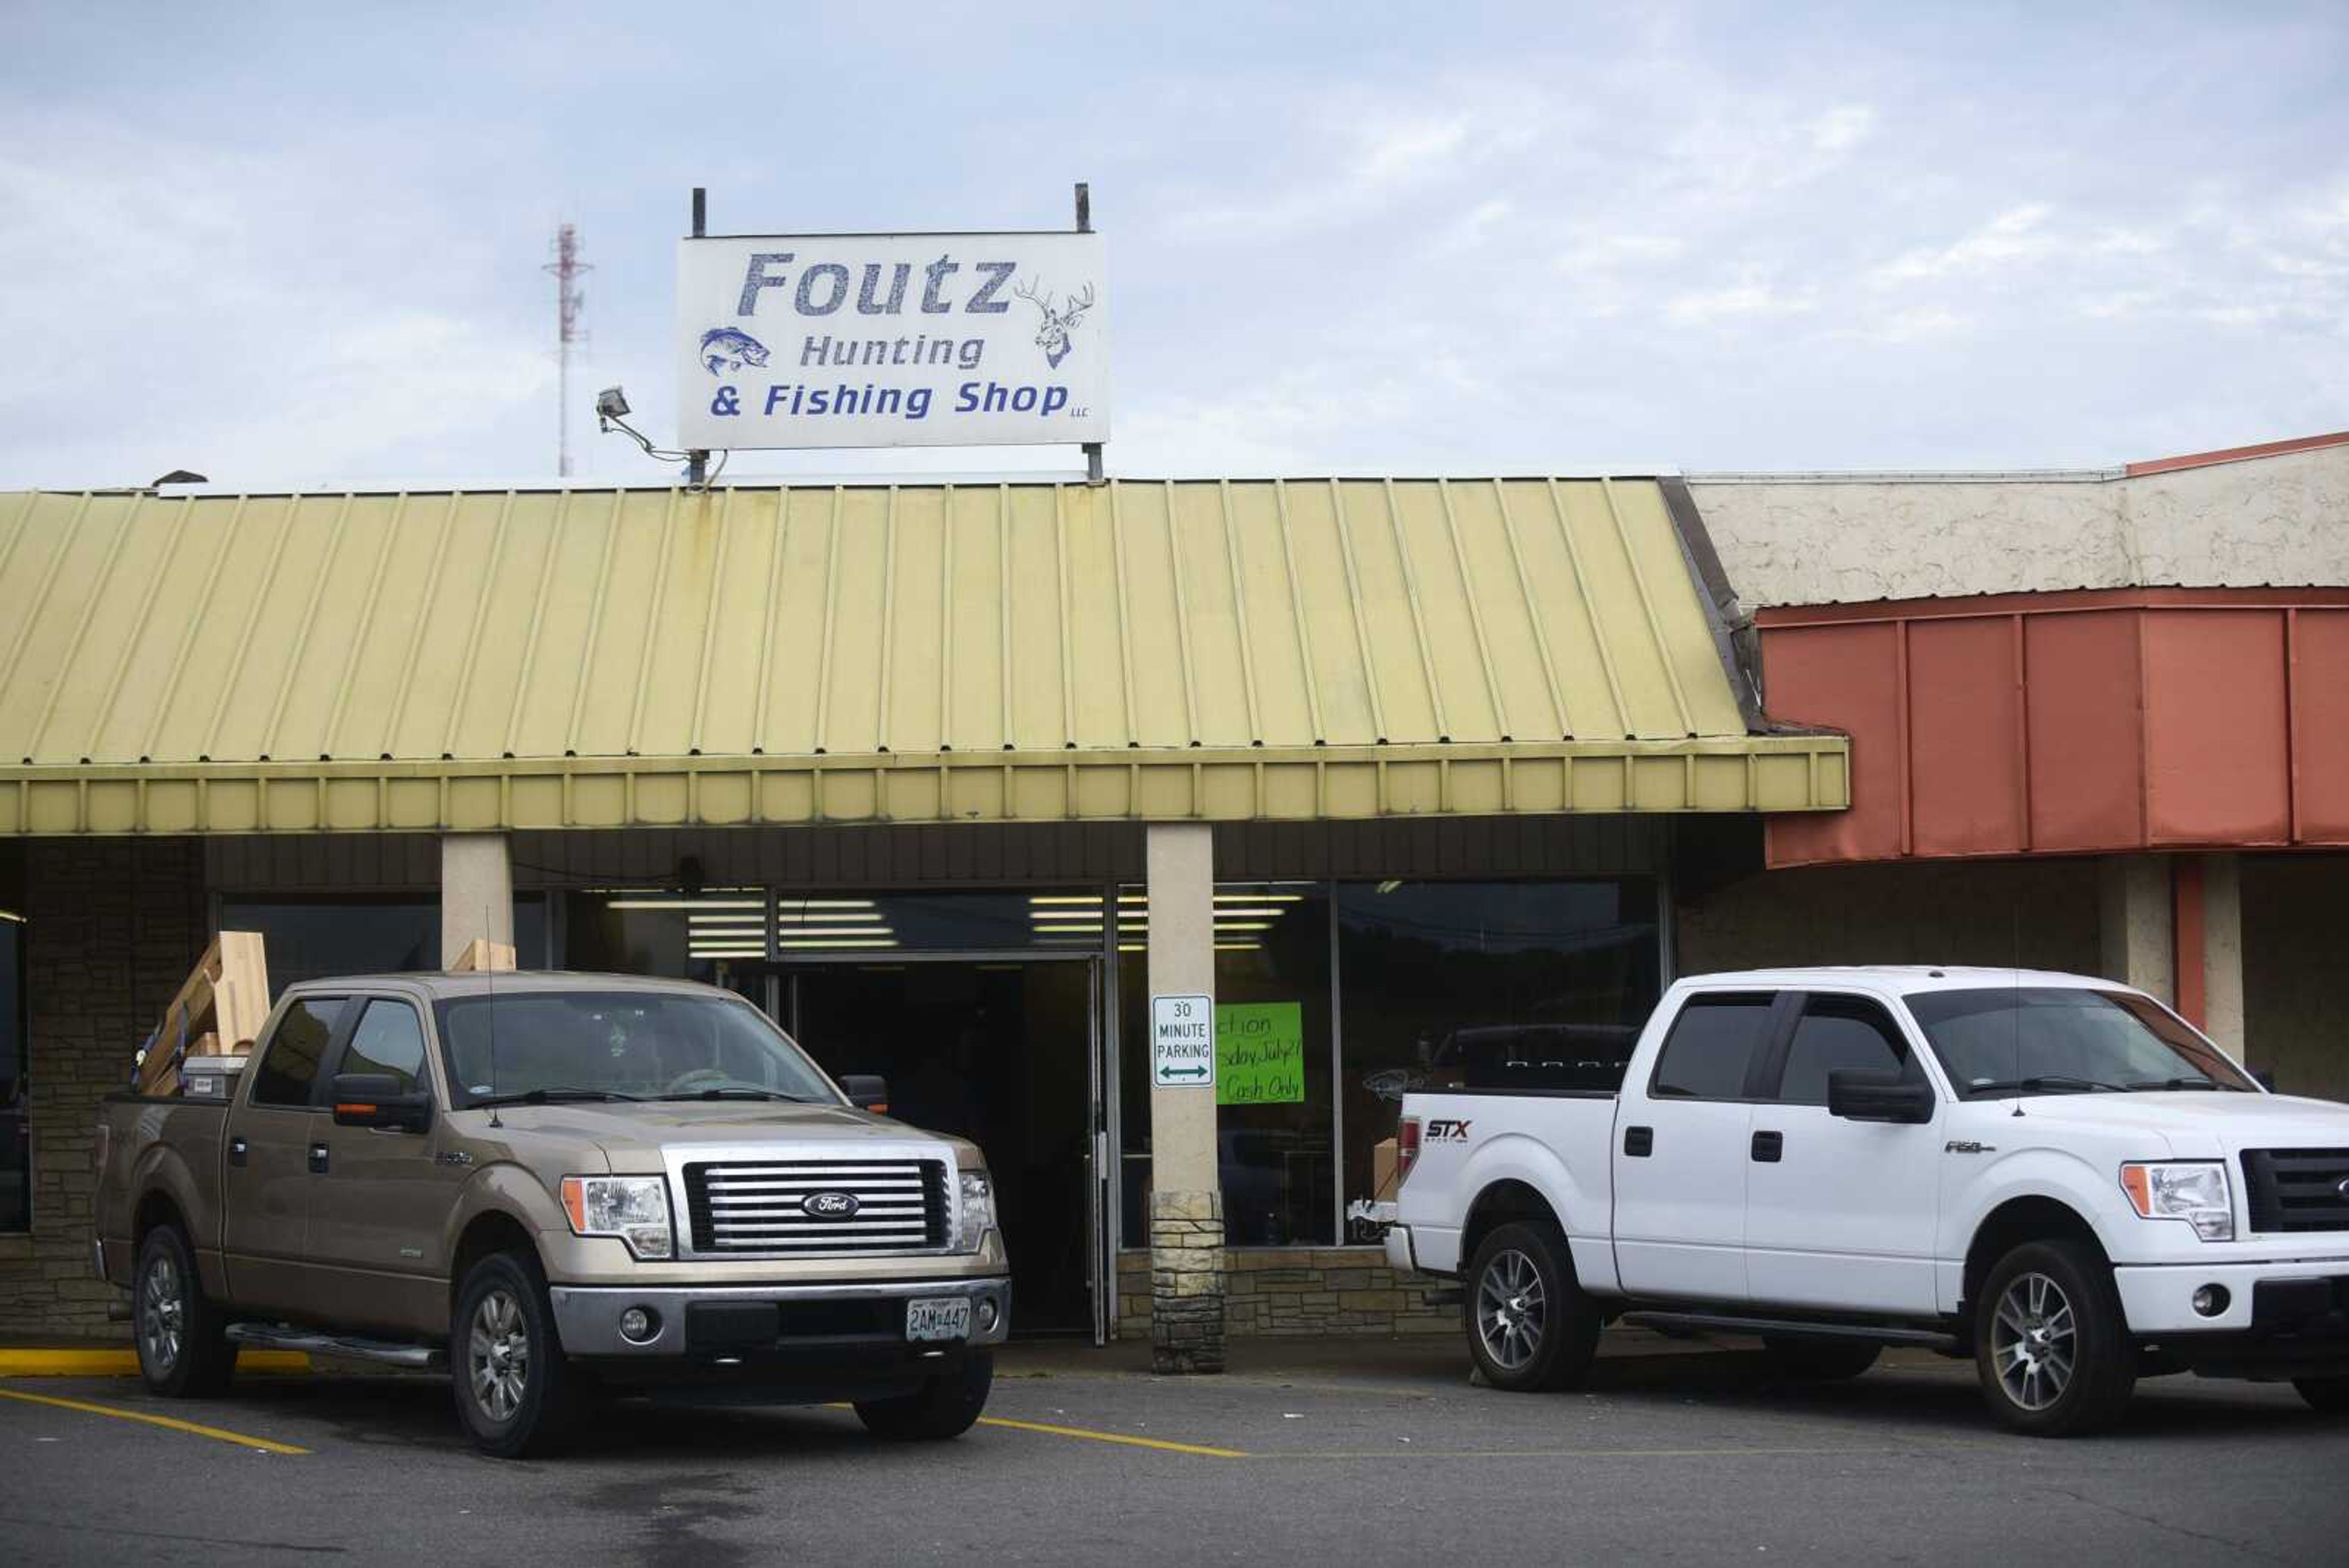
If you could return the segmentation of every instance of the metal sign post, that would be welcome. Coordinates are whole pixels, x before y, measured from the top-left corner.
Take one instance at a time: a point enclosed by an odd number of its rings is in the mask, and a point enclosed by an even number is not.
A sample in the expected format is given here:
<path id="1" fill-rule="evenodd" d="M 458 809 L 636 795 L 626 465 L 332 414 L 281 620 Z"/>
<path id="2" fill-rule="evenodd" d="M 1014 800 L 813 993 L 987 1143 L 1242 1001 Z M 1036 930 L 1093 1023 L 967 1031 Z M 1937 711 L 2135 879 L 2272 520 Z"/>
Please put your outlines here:
<path id="1" fill-rule="evenodd" d="M 1083 443 L 1082 448 L 1087 472 L 1087 483 L 1091 485 L 1100 485 L 1105 483 L 1103 442 L 1096 441 Z M 1092 232 L 1090 206 L 1089 182 L 1077 182 L 1074 186 L 1074 210 L 1076 233 L 1086 234 Z"/>
<path id="2" fill-rule="evenodd" d="M 693 187 L 691 193 L 691 236 L 697 239 L 705 238 L 707 232 L 707 206 L 706 187 Z M 688 455 L 688 483 L 690 488 L 699 489 L 706 485 L 709 449 L 689 449 Z"/>

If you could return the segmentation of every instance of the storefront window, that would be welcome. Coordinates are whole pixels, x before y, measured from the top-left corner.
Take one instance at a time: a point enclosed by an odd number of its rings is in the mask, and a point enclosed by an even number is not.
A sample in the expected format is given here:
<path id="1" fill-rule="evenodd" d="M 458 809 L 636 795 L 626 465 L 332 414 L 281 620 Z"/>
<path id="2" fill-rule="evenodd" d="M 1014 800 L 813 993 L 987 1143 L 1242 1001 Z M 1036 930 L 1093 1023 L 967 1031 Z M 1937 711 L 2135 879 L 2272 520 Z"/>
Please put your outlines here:
<path id="1" fill-rule="evenodd" d="M 1328 1244 L 1336 1231 L 1330 1036 L 1330 907 L 1327 885 L 1310 883 L 1218 884 L 1214 894 L 1219 1168 L 1227 1243 L 1236 1246 Z M 1148 899 L 1138 888 L 1119 894 L 1118 921 L 1122 1116 L 1125 1147 L 1123 1245 L 1146 1247 L 1149 1171 Z"/>
<path id="2" fill-rule="evenodd" d="M 296 898 L 289 896 L 243 895 L 223 897 L 220 912 L 221 929 L 261 932 L 273 992 L 304 981 L 340 976 L 429 971 L 440 969 L 440 914 L 437 898 L 388 897 L 371 899 Z"/>
<path id="3" fill-rule="evenodd" d="M 30 1145 L 26 1074 L 28 1066 L 27 1009 L 25 984 L 26 924 L 14 910 L 0 909 L 0 1233 L 29 1229 Z"/>
<path id="4" fill-rule="evenodd" d="M 737 888 L 687 895 L 673 891 L 606 889 L 565 894 L 564 967 L 573 971 L 656 976 L 725 985 L 735 971 L 761 964 L 766 957 L 770 901 L 763 889 Z"/>
<path id="5" fill-rule="evenodd" d="M 429 971 L 440 969 L 441 912 L 437 897 L 388 896 L 373 898 L 331 898 L 245 893 L 222 898 L 220 929 L 261 932 L 273 991 L 304 981 L 350 975 Z M 518 965 L 527 970 L 549 967 L 548 899 L 542 893 L 517 894 L 512 913 Z"/>
<path id="6" fill-rule="evenodd" d="M 980 952 L 1052 949 L 1100 951 L 1102 944 L 1102 898 L 1097 893 L 949 892 L 878 895 L 867 897 L 783 894 L 779 898 L 775 918 L 779 951 L 783 958 L 839 952 L 940 951 Z"/>
<path id="7" fill-rule="evenodd" d="M 1402 1092 L 1424 1085 L 1526 1090 L 1616 1087 L 1640 1027 L 1661 991 L 1657 888 L 1651 879 L 1549 882 L 1383 882 L 1339 885 L 1337 896 L 1342 1044 L 1344 1189 L 1349 1199 L 1373 1197 L 1373 1148 L 1395 1133 Z"/>

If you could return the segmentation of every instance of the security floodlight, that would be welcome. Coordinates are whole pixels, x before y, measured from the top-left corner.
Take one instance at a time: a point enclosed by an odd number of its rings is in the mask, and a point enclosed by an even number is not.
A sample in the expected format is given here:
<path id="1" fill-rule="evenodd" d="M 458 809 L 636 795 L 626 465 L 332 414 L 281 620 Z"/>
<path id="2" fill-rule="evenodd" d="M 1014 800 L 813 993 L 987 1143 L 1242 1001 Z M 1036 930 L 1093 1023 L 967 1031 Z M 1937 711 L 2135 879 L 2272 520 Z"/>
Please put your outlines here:
<path id="1" fill-rule="evenodd" d="M 688 477 L 688 487 L 706 490 L 709 481 L 702 472 L 702 461 L 707 453 L 661 449 L 626 421 L 630 408 L 622 388 L 616 386 L 599 391 L 595 401 L 601 432 L 609 433 L 616 430 L 628 436 L 648 456 L 661 462 L 686 462 L 690 465 Z"/>

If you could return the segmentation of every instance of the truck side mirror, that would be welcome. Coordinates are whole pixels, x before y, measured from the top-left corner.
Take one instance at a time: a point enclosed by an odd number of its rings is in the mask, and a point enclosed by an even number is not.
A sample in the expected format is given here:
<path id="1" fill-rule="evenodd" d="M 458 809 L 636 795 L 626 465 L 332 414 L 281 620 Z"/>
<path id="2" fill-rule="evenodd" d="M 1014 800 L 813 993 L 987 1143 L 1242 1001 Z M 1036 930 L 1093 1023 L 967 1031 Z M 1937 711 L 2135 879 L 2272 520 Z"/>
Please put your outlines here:
<path id="1" fill-rule="evenodd" d="M 1920 1124 L 1931 1121 L 1937 1101 L 1930 1084 L 1920 1079 L 1838 1069 L 1828 1074 L 1828 1109 L 1831 1116 L 1856 1121 L 1908 1124 Z"/>
<path id="2" fill-rule="evenodd" d="M 888 1108 L 888 1090 L 885 1077 L 874 1075 L 843 1075 L 839 1080 L 840 1086 L 852 1104 L 860 1109 L 878 1114 L 885 1114 Z"/>
<path id="3" fill-rule="evenodd" d="M 429 1090 L 406 1088 L 399 1078 L 382 1074 L 337 1074 L 332 1082 L 334 1119 L 336 1125 L 422 1133 L 430 1124 L 432 1101 Z"/>

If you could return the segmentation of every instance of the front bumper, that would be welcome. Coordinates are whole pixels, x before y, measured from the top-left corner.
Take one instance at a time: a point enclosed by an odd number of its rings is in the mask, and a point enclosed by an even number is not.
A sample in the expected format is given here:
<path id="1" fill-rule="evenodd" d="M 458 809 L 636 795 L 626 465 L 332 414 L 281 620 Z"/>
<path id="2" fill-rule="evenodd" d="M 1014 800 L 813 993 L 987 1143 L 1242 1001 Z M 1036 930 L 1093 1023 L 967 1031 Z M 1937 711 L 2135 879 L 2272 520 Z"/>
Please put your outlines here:
<path id="1" fill-rule="evenodd" d="M 2137 1335 L 2176 1335 L 2218 1333 L 2252 1333 L 2330 1337 L 2335 1331 L 2349 1332 L 2349 1258 L 2245 1263 L 2117 1266 L 2114 1273 L 2128 1328 Z M 2204 1286 L 2219 1286 L 2228 1293 L 2226 1309 L 2211 1316 L 2195 1312 L 2191 1298 Z"/>
<path id="2" fill-rule="evenodd" d="M 640 1362 L 721 1365 L 786 1358 L 813 1363 L 934 1360 L 1000 1344 L 1008 1337 L 1012 1293 L 1008 1276 L 906 1281 L 711 1286 L 549 1285 L 557 1334 L 566 1355 Z M 904 1334 L 905 1303 L 915 1298 L 965 1296 L 972 1302 L 970 1338 L 947 1342 L 907 1341 Z M 632 1308 L 643 1309 L 653 1317 L 653 1333 L 634 1342 L 620 1333 L 620 1318 Z"/>

